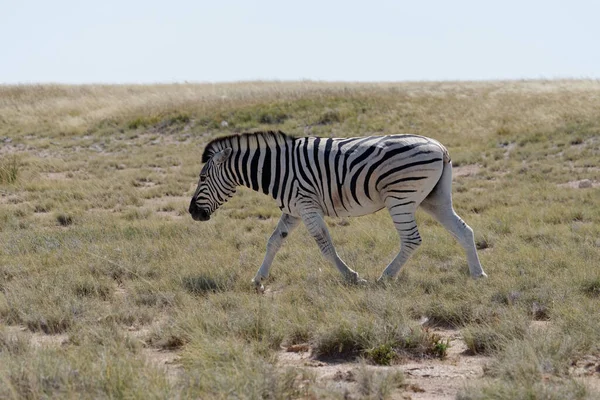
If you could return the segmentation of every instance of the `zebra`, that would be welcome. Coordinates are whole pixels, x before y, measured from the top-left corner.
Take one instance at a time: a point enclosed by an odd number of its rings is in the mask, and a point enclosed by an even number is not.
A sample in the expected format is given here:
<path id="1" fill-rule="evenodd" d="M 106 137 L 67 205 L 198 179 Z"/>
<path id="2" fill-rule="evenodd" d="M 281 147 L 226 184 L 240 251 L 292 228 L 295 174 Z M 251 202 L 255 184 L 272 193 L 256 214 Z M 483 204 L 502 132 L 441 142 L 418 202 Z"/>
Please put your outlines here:
<path id="1" fill-rule="evenodd" d="M 368 215 L 387 207 L 400 239 L 400 251 L 380 275 L 379 282 L 394 278 L 422 241 L 414 218 L 418 205 L 445 227 L 458 241 L 465 251 L 470 274 L 473 278 L 487 277 L 481 266 L 476 250 L 473 231 L 454 211 L 451 197 L 452 165 L 448 151 L 442 144 L 431 138 L 411 134 L 347 138 L 293 137 L 279 131 L 238 134 L 214 139 L 206 145 L 202 157 L 202 165 L 198 185 L 190 202 L 189 211 L 195 221 L 206 221 L 225 202 L 233 196 L 238 186 L 245 186 L 273 197 L 283 214 L 267 243 L 265 257 L 252 282 L 260 292 L 264 290 L 263 281 L 268 277 L 273 259 L 286 238 L 302 221 L 325 257 L 350 282 L 365 282 L 337 254 L 323 216 L 350 217 Z"/>

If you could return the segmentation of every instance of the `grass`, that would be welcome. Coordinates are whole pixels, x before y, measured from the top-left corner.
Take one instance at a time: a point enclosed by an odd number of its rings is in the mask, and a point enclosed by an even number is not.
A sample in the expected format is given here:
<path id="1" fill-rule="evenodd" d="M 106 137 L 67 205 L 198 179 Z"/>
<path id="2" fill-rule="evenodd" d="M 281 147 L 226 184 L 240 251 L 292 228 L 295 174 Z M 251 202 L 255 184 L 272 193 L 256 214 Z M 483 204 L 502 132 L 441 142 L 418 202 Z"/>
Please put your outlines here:
<path id="1" fill-rule="evenodd" d="M 3 158 L 0 162 L 0 184 L 12 184 L 16 182 L 19 174 L 20 165 L 17 156 L 11 155 Z"/>
<path id="2" fill-rule="evenodd" d="M 600 279 L 596 268 L 600 253 L 600 166 L 600 84 L 596 81 L 556 81 L 366 84 L 309 82 L 131 86 L 0 86 L 0 253 L 0 398 L 108 397 L 113 398 L 342 398 L 347 387 L 355 397 L 388 398 L 407 389 L 399 368 L 406 360 L 443 360 L 452 348 L 450 342 L 436 333 L 438 329 L 459 330 L 471 352 L 489 357 L 485 378 L 466 387 L 457 396 L 466 399 L 560 398 L 589 399 L 598 395 L 573 375 L 571 364 L 600 351 L 600 324 L 597 319 Z M 462 248 L 439 224 L 420 212 L 417 216 L 423 243 L 393 284 L 348 287 L 322 257 L 304 227 L 294 232 L 276 258 L 264 297 L 255 293 L 250 281 L 263 258 L 266 243 L 280 215 L 274 201 L 260 194 L 243 189 L 207 223 L 195 223 L 185 212 L 199 172 L 202 146 L 214 137 L 252 129 L 280 129 L 294 135 L 357 136 L 372 134 L 415 133 L 434 137 L 448 146 L 457 173 L 454 180 L 454 204 L 459 213 L 474 229 L 483 266 L 490 277 L 485 281 L 470 280 Z M 362 218 L 327 221 L 340 257 L 372 283 L 398 250 L 398 239 L 386 211 Z M 307 343 L 318 363 L 343 362 L 357 367 L 352 383 L 329 384 L 304 365 L 282 366 L 281 347 Z M 592 188 L 573 188 L 564 184 L 589 178 Z M 175 353 L 175 363 L 151 361 Z"/>

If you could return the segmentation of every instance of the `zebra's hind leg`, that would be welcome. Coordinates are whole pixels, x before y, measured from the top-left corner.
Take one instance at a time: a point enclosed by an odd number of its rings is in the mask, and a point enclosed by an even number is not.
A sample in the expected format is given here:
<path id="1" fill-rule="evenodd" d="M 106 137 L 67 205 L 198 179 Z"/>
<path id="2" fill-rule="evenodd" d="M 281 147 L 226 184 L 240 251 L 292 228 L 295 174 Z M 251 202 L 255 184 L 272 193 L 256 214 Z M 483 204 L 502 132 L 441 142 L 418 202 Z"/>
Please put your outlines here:
<path id="1" fill-rule="evenodd" d="M 302 215 L 302 219 L 308 230 L 317 243 L 323 255 L 333 264 L 334 264 L 347 281 L 354 283 L 362 283 L 367 282 L 363 279 L 359 278 L 358 273 L 347 266 L 339 257 L 335 249 L 325 222 L 321 214 L 317 212 L 310 212 Z"/>
<path id="2" fill-rule="evenodd" d="M 481 266 L 475 246 L 473 230 L 455 213 L 452 203 L 452 163 L 445 165 L 441 178 L 430 194 L 425 198 L 421 204 L 422 208 L 445 227 L 458 241 L 466 252 L 468 265 L 471 276 L 475 278 L 483 277 L 487 277 Z"/>
<path id="3" fill-rule="evenodd" d="M 276 228 L 268 240 L 266 252 L 264 260 L 252 281 L 258 291 L 264 291 L 264 287 L 261 282 L 268 277 L 271 265 L 276 254 L 280 248 L 283 242 L 292 230 L 298 226 L 301 220 L 300 218 L 292 216 L 288 214 L 283 214 L 280 219 Z"/>
<path id="4" fill-rule="evenodd" d="M 400 251 L 385 269 L 378 281 L 382 281 L 395 278 L 398 274 L 401 268 L 406 262 L 412 254 L 421 244 L 421 239 L 415 219 L 415 211 L 414 206 L 408 208 L 396 205 L 391 201 L 386 200 L 386 204 L 400 238 Z"/>
<path id="5" fill-rule="evenodd" d="M 481 266 L 476 250 L 473 231 L 455 212 L 451 203 L 439 204 L 435 204 L 430 202 L 424 201 L 421 205 L 423 209 L 446 228 L 458 241 L 466 252 L 469 269 L 470 273 L 473 278 L 487 277 Z"/>

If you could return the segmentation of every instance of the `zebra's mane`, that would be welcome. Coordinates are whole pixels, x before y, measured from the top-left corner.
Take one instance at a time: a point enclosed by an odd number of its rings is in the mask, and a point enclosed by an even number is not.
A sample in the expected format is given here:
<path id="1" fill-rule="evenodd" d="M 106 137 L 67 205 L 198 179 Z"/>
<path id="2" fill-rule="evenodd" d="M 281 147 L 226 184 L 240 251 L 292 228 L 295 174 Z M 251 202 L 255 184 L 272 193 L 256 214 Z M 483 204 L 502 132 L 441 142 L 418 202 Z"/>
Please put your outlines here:
<path id="1" fill-rule="evenodd" d="M 202 155 L 202 163 L 206 163 L 214 154 L 223 149 L 228 147 L 232 147 L 234 143 L 237 143 L 237 138 L 246 139 L 243 143 L 249 143 L 249 148 L 253 148 L 258 147 L 259 143 L 258 139 L 259 135 L 266 143 L 270 144 L 274 142 L 277 143 L 278 137 L 281 141 L 290 140 L 294 140 L 295 138 L 280 131 L 256 131 L 258 132 L 244 133 L 231 135 L 214 139 L 207 144 Z"/>

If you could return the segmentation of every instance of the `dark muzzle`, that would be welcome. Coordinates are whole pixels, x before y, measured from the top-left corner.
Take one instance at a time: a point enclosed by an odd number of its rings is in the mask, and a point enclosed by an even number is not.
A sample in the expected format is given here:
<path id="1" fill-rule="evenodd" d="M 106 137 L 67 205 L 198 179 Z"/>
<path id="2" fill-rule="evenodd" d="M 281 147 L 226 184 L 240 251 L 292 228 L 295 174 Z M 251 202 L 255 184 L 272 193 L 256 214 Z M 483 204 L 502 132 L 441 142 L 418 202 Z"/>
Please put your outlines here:
<path id="1" fill-rule="evenodd" d="M 190 204 L 189 211 L 193 219 L 197 221 L 206 221 L 210 219 L 210 214 L 208 210 L 204 208 L 199 208 L 196 203 L 194 198 L 191 202 Z"/>

